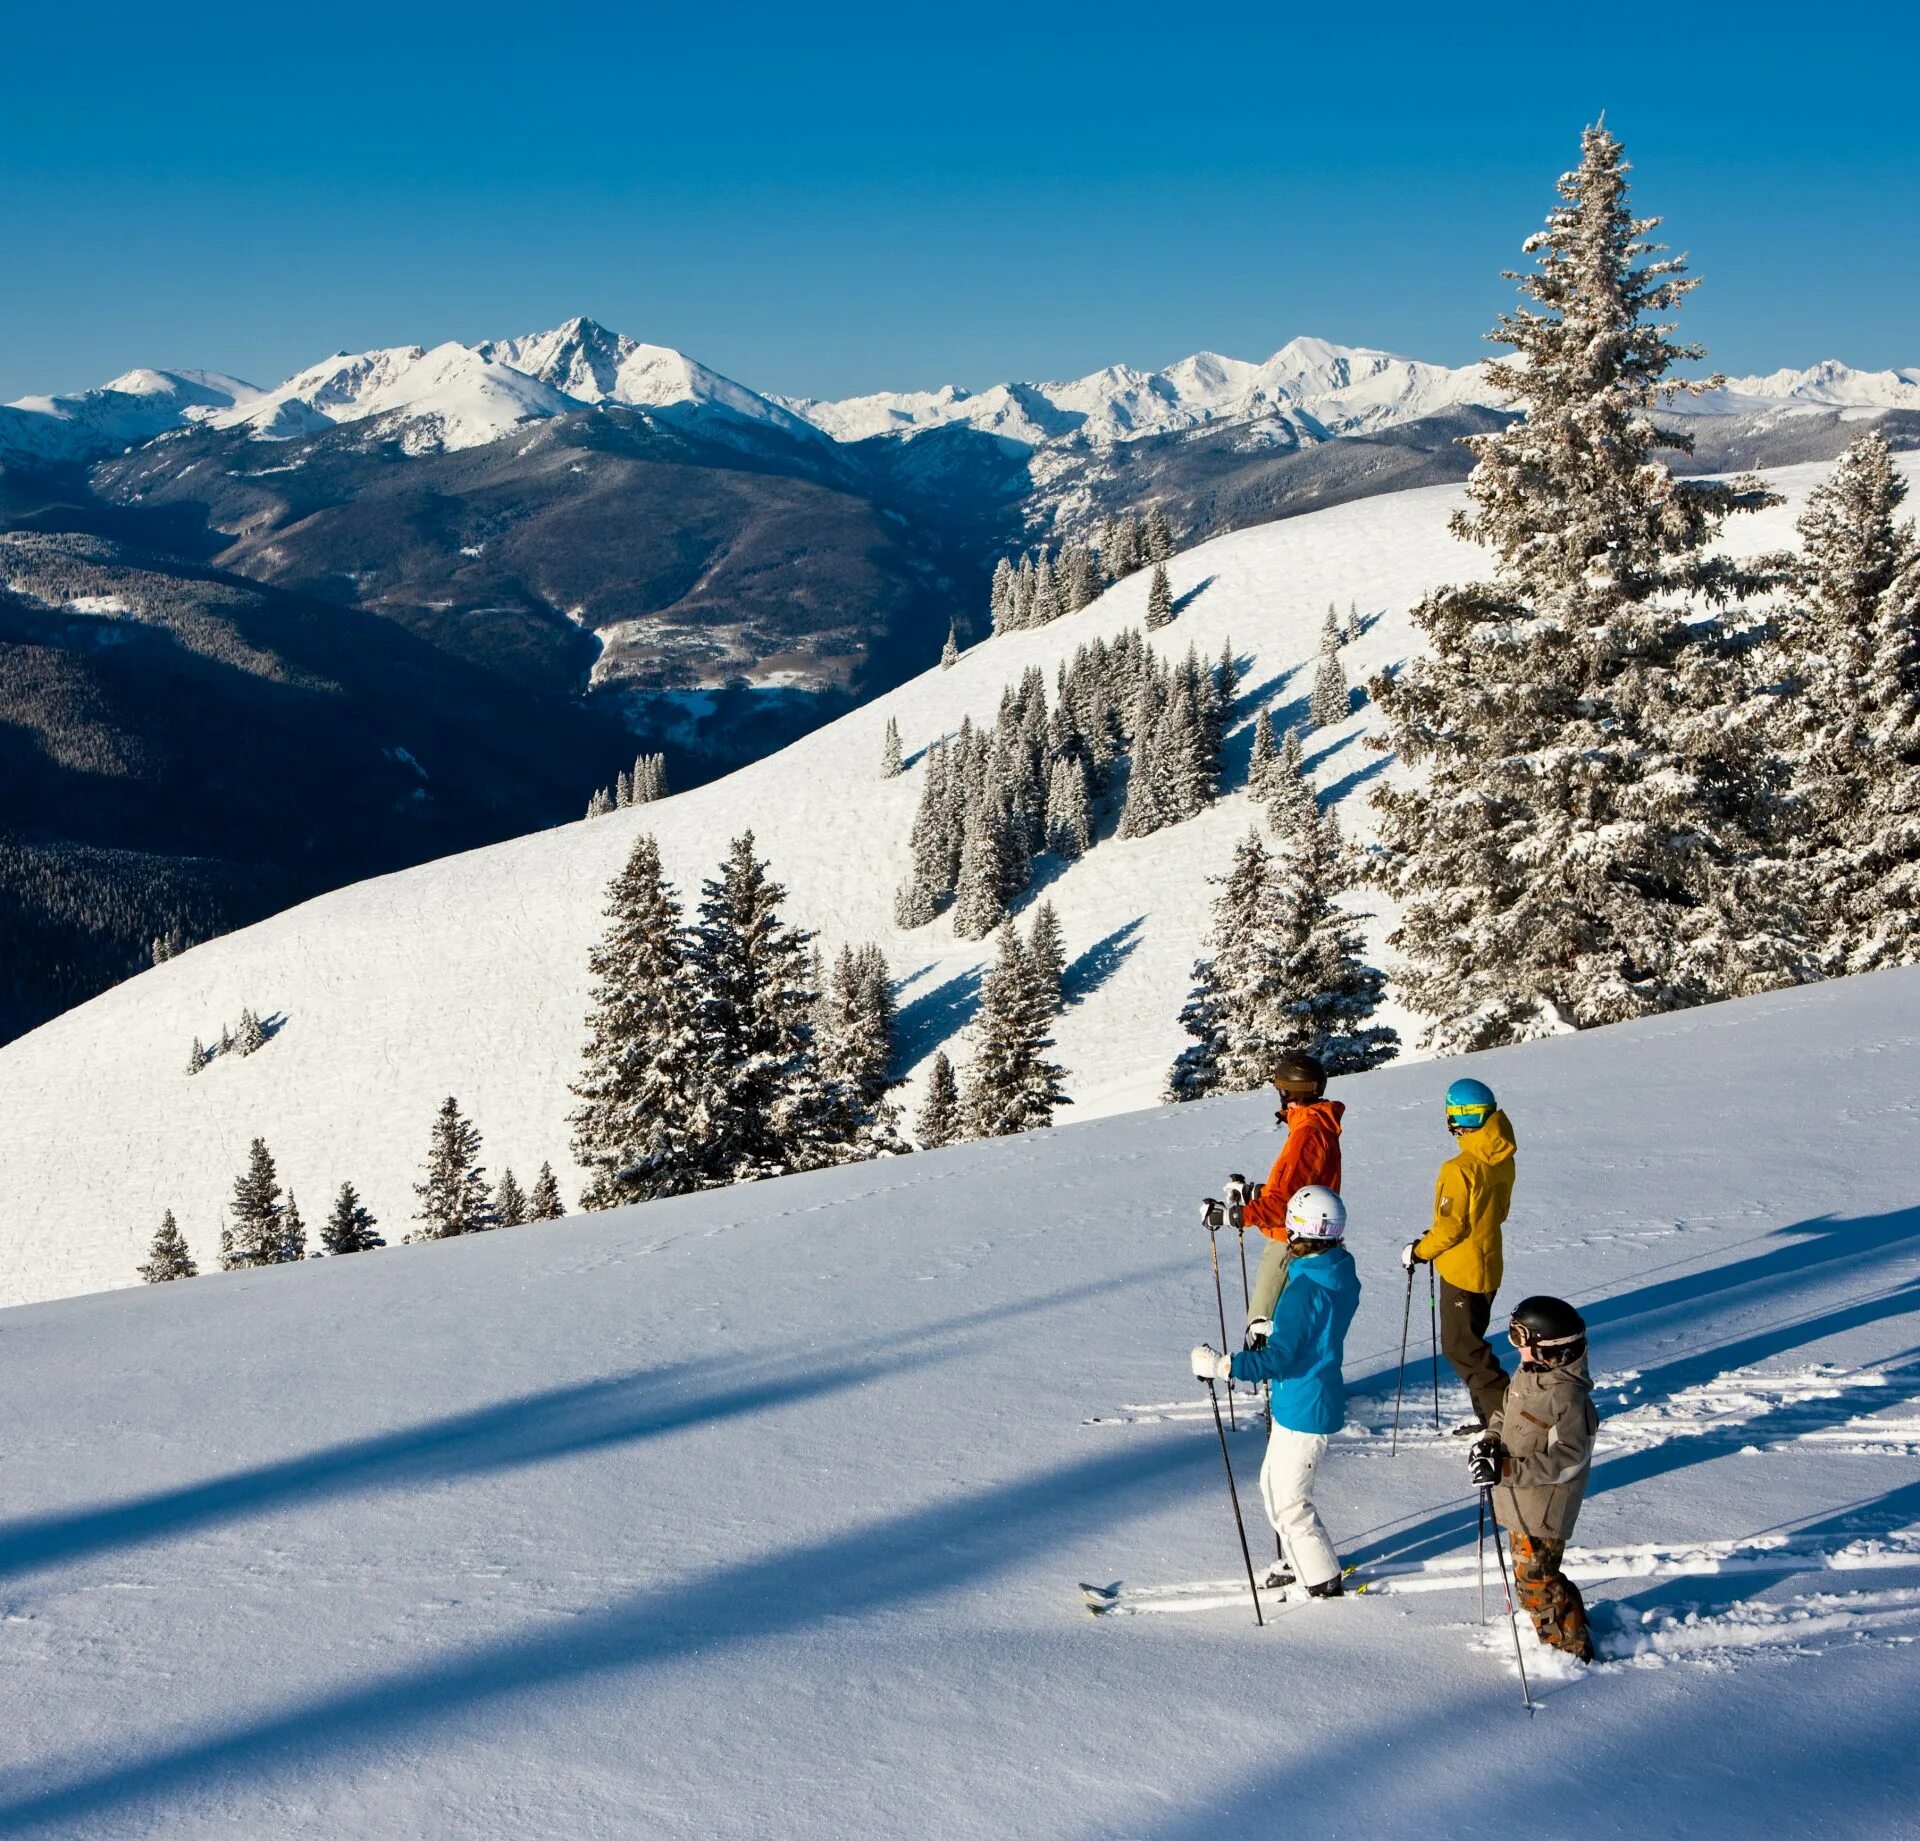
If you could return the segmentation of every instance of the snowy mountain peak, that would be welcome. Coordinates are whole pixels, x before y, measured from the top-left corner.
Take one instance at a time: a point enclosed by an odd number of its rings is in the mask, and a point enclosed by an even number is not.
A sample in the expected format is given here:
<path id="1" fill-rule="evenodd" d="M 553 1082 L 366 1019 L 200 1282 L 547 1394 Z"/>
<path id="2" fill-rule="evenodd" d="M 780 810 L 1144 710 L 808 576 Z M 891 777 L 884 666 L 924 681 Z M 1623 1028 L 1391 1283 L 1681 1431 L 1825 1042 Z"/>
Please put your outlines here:
<path id="1" fill-rule="evenodd" d="M 1748 413 L 1778 409 L 1878 411 L 1888 409 L 1920 410 L 1920 366 L 1869 372 L 1830 358 L 1800 370 L 1780 369 L 1768 374 L 1728 378 L 1722 389 L 1678 406 L 1696 413 Z"/>

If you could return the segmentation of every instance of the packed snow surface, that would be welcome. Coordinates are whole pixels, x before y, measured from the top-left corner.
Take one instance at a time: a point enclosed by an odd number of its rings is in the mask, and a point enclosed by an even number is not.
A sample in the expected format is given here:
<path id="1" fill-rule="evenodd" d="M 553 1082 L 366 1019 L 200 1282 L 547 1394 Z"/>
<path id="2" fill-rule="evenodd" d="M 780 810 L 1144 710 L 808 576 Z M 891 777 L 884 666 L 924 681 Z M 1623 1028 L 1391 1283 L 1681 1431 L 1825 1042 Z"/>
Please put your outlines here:
<path id="1" fill-rule="evenodd" d="M 434 1109 L 451 1092 L 485 1135 L 490 1167 L 511 1166 L 524 1183 L 548 1159 L 576 1194 L 567 1123 L 589 995 L 588 950 L 603 928 L 604 891 L 642 831 L 656 835 L 670 877 L 690 905 L 734 836 L 748 829 L 790 895 L 789 916 L 818 931 L 829 956 L 847 942 L 878 941 L 898 982 L 903 1103 L 912 1112 L 934 1050 L 946 1047 L 963 1073 L 990 944 L 956 940 L 948 917 L 906 932 L 891 917 L 930 745 L 970 718 L 990 724 L 1006 687 L 1035 665 L 1048 677 L 1084 640 L 1142 624 L 1149 581 L 1142 570 L 1078 615 L 987 641 L 771 757 L 692 792 L 343 889 L 171 959 L 0 1050 L 0 1303 L 126 1284 L 167 1207 L 203 1262 L 215 1255 L 222 1212 L 253 1136 L 264 1135 L 310 1220 L 349 1178 L 393 1232 L 406 1231 Z M 1254 717 L 1266 705 L 1281 726 L 1304 724 L 1325 608 L 1357 609 L 1365 630 L 1342 653 L 1355 688 L 1414 649 L 1408 610 L 1432 584 L 1479 570 L 1482 557 L 1447 534 L 1458 488 L 1374 498 L 1217 538 L 1176 558 L 1168 569 L 1179 615 L 1154 641 L 1162 653 L 1215 659 L 1230 639 L 1245 675 L 1227 752 L 1229 794 L 1199 817 L 1139 840 L 1116 839 L 1109 809 L 1096 848 L 1075 864 L 1045 858 L 1019 924 L 1042 895 L 1056 904 L 1070 960 L 1056 1053 L 1072 1103 L 1061 1124 L 1154 1104 L 1183 1037 L 1176 1019 L 1210 926 L 1211 884 L 1261 813 L 1243 788 Z M 1368 743 L 1375 712 L 1359 695 L 1353 716 L 1305 738 L 1309 768 L 1351 836 L 1369 834 L 1369 791 L 1397 767 Z M 216 1042 L 248 1007 L 275 1029 L 265 1049 L 186 1074 L 191 1041 Z M 1743 549 L 1780 548 L 1791 541 L 1792 504 L 1732 526 Z M 887 722 L 899 722 L 908 769 L 892 781 L 879 777 Z M 1817 465 L 1774 476 L 1796 501 L 1825 473 Z M 72 1152 L 81 1120 L 88 1154 Z"/>
<path id="2" fill-rule="evenodd" d="M 1900 971 L 1475 1057 L 1512 1116 L 1521 1148 L 1503 1301 L 1553 1290 L 1588 1313 L 1603 1437 L 1570 1563 L 1593 1605 L 1604 1662 L 1585 1674 L 1522 1639 L 1538 1716 L 1525 1714 L 1493 1558 L 1483 1626 L 1462 1442 L 1435 1435 L 1419 1295 L 1401 1447 L 1389 1455 L 1405 1287 L 1394 1248 L 1427 1218 L 1447 1068 L 1412 1063 L 1341 1084 L 1352 1245 L 1365 1291 L 1348 1343 L 1349 1423 L 1324 1462 L 1317 1498 L 1365 1596 L 1249 1608 L 1213 1424 L 1185 1351 L 1217 1325 L 1199 1198 L 1276 1147 L 1264 1097 L 1215 1101 L 503 1233 L 0 1312 L 0 1388 L 8 1403 L 0 1588 L 0 1832 L 10 1836 L 784 1841 L 1315 1838 L 1911 1836 L 1920 1784 L 1920 1455 L 1919 972 Z M 1254 1509 L 1258 1403 L 1242 1396 L 1229 1441 L 1259 1558 L 1273 1551 Z M 74 1170 L 101 1158 L 102 1106 L 70 1119 L 63 1146 Z M 373 1041 L 341 1073 L 377 1089 L 391 1044 Z M 1079 1582 L 1120 1587 L 1127 1613 L 1087 1616 Z"/>

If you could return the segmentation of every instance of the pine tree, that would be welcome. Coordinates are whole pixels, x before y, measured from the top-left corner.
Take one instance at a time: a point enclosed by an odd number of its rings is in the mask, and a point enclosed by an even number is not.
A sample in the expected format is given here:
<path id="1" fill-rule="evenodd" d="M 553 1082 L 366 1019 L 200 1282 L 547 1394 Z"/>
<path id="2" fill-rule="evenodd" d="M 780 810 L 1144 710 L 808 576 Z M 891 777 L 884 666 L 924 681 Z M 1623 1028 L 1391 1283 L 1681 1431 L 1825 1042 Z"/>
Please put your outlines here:
<path id="1" fill-rule="evenodd" d="M 1145 625 L 1148 631 L 1162 630 L 1174 620 L 1173 596 L 1164 564 L 1156 563 L 1150 579 Z"/>
<path id="2" fill-rule="evenodd" d="M 1213 676 L 1215 693 L 1223 724 L 1231 719 L 1238 699 L 1242 680 L 1241 665 L 1235 653 L 1232 639 L 1224 640 L 1221 656 L 1214 668 Z"/>
<path id="3" fill-rule="evenodd" d="M 897 719 L 889 716 L 884 733 L 881 770 L 883 778 L 899 777 L 903 767 L 902 741 Z"/>
<path id="4" fill-rule="evenodd" d="M 1051 902 L 1043 900 L 1038 906 L 1026 944 L 1028 961 L 1048 1014 L 1058 1013 L 1062 1007 L 1066 957 L 1064 940 L 1057 914 Z"/>
<path id="5" fill-rule="evenodd" d="M 1065 611 L 1065 604 L 1060 592 L 1052 560 L 1047 551 L 1042 548 L 1034 575 L 1031 623 L 1035 625 L 1049 624 Z"/>
<path id="6" fill-rule="evenodd" d="M 1062 589 L 1067 611 L 1073 613 L 1081 611 L 1097 598 L 1099 589 L 1094 559 L 1084 544 L 1075 544 L 1068 549 L 1063 557 Z"/>
<path id="7" fill-rule="evenodd" d="M 917 927 L 933 920 L 954 887 L 948 868 L 949 834 L 952 814 L 947 744 L 938 742 L 927 754 L 921 798 L 910 834 L 910 871 L 895 895 L 895 923 L 903 929 Z"/>
<path id="8" fill-rule="evenodd" d="M 528 1198 L 509 1167 L 504 1169 L 493 1196 L 492 1207 L 495 1226 L 503 1228 L 512 1227 L 524 1224 L 530 1219 Z"/>
<path id="9" fill-rule="evenodd" d="M 231 1206 L 231 1219 L 221 1232 L 221 1263 L 223 1271 L 280 1263 L 284 1255 L 281 1192 L 274 1161 L 264 1140 L 256 1136 L 251 1143 L 247 1168 L 236 1180 Z"/>
<path id="10" fill-rule="evenodd" d="M 1171 558 L 1175 552 L 1173 536 L 1169 522 L 1163 509 L 1157 505 L 1150 510 L 1146 520 L 1142 547 L 1145 559 L 1157 564 L 1163 564 Z"/>
<path id="11" fill-rule="evenodd" d="M 708 1058 L 689 968 L 688 938 L 673 891 L 666 881 L 656 842 L 645 834 L 636 840 L 622 869 L 607 891 L 605 930 L 588 957 L 593 982 L 582 1070 L 571 1090 L 578 1104 L 570 1118 L 575 1156 L 589 1174 L 582 1206 L 601 1209 L 687 1192 L 701 1185 L 705 1155 L 704 1114 Z"/>
<path id="12" fill-rule="evenodd" d="M 949 669 L 957 662 L 961 650 L 957 637 L 957 625 L 950 623 L 949 632 L 941 654 L 940 665 L 942 669 Z"/>
<path id="13" fill-rule="evenodd" d="M 1789 692 L 1779 702 L 1804 811 L 1801 875 L 1809 885 L 1808 910 L 1816 917 L 1823 962 L 1833 972 L 1856 972 L 1911 963 L 1920 952 L 1920 550 L 1913 524 L 1897 517 L 1907 489 L 1884 435 L 1875 430 L 1853 443 L 1809 501 L 1797 525 L 1803 548 L 1793 577 L 1801 611 L 1783 624 L 1779 677 Z"/>
<path id="14" fill-rule="evenodd" d="M 383 1248 L 386 1243 L 377 1232 L 377 1220 L 365 1205 L 351 1182 L 343 1182 L 322 1229 L 321 1245 L 328 1256 L 338 1256 Z"/>
<path id="15" fill-rule="evenodd" d="M 450 1095 L 438 1109 L 422 1180 L 413 1186 L 420 1203 L 415 1217 L 421 1224 L 415 1240 L 439 1239 L 488 1229 L 494 1226 L 490 1197 L 478 1159 L 482 1140 L 477 1129 L 461 1115 L 456 1097 Z"/>
<path id="16" fill-rule="evenodd" d="M 951 1062 L 945 1050 L 935 1052 L 930 1066 L 927 1090 L 915 1122 L 915 1137 L 921 1149 L 936 1149 L 955 1141 L 961 1130 L 959 1094 Z"/>
<path id="17" fill-rule="evenodd" d="M 1001 928 L 996 962 L 983 979 L 981 1007 L 975 1030 L 975 1049 L 962 1109 L 966 1135 L 977 1138 L 1008 1135 L 1049 1126 L 1056 1107 L 1070 1103 L 1060 1084 L 1064 1070 L 1044 1057 L 1052 1045 L 1047 1000 L 1012 923 Z"/>
<path id="18" fill-rule="evenodd" d="M 1197 660 L 1191 655 L 1173 676 L 1166 705 L 1155 728 L 1151 754 L 1155 801 L 1163 823 L 1179 822 L 1198 814 L 1211 799 L 1217 777 L 1210 712 L 1200 706 L 1203 694 L 1210 701 L 1210 686 L 1204 685 Z"/>
<path id="19" fill-rule="evenodd" d="M 1248 789 L 1256 799 L 1263 799 L 1267 796 L 1279 758 L 1269 711 L 1263 707 L 1256 715 L 1249 761 Z"/>
<path id="20" fill-rule="evenodd" d="M 281 1219 L 280 1258 L 282 1263 L 293 1263 L 307 1258 L 307 1232 L 293 1191 L 289 1188 Z"/>
<path id="21" fill-rule="evenodd" d="M 528 1198 L 527 1217 L 532 1223 L 562 1218 L 566 1211 L 550 1161 L 543 1161 L 535 1184 Z"/>
<path id="22" fill-rule="evenodd" d="M 1657 452 L 1691 449 L 1691 437 L 1657 422 L 1658 406 L 1683 389 L 1667 373 L 1699 350 L 1670 341 L 1670 316 L 1695 283 L 1644 238 L 1659 220 L 1631 216 L 1620 144 L 1598 126 L 1585 132 L 1581 168 L 1560 180 L 1562 203 L 1527 246 L 1537 265 L 1519 281 L 1529 304 L 1503 317 L 1493 336 L 1519 352 L 1488 375 L 1524 411 L 1516 422 L 1468 440 L 1477 458 L 1456 532 L 1494 552 L 1493 582 L 1436 591 L 1414 613 L 1429 653 L 1374 685 L 1400 761 L 1424 771 L 1414 785 L 1379 789 L 1382 883 L 1404 902 L 1395 941 L 1409 967 L 1403 989 L 1410 1007 L 1433 1018 L 1428 1044 L 1448 1052 L 1668 1010 L 1789 980 L 1799 971 L 1792 919 L 1753 864 L 1772 818 L 1771 769 L 1726 715 L 1742 701 L 1741 635 L 1725 604 L 1762 584 L 1758 574 L 1707 547 L 1726 515 L 1769 502 L 1757 483 L 1675 478 Z"/>
<path id="23" fill-rule="evenodd" d="M 1063 756 L 1053 762 L 1047 797 L 1048 848 L 1064 859 L 1075 860 L 1092 847 L 1091 818 L 1085 768 L 1077 756 Z"/>
<path id="24" fill-rule="evenodd" d="M 1320 646 L 1320 659 L 1310 702 L 1310 716 L 1316 727 L 1331 727 L 1345 720 L 1351 712 L 1350 689 L 1340 654 L 1341 638 L 1336 612 L 1330 603 L 1323 625 Z"/>
<path id="25" fill-rule="evenodd" d="M 982 940 L 989 936 L 1005 917 L 1011 852 L 1002 800 L 996 790 L 992 795 L 975 799 L 968 810 L 952 915 L 955 938 L 963 940 Z"/>
<path id="26" fill-rule="evenodd" d="M 606 789 L 597 789 L 591 797 L 586 810 L 585 817 L 591 819 L 610 813 L 615 809 L 613 800 Z"/>
<path id="27" fill-rule="evenodd" d="M 1306 768 L 1299 730 L 1289 729 L 1273 767 L 1268 774 L 1265 795 L 1270 829 L 1276 841 L 1284 845 L 1301 836 L 1318 807 L 1313 783 Z"/>
<path id="28" fill-rule="evenodd" d="M 667 797 L 669 793 L 665 755 L 661 753 L 642 753 L 636 757 L 630 784 L 630 802 L 635 805 L 650 803 Z"/>
<path id="29" fill-rule="evenodd" d="M 187 1072 L 190 1076 L 198 1074 L 210 1059 L 200 1040 L 196 1035 L 192 1042 Z"/>
<path id="30" fill-rule="evenodd" d="M 1274 864 L 1256 831 L 1239 843 L 1229 872 L 1211 880 L 1220 891 L 1214 901 L 1209 953 L 1194 964 L 1192 989 L 1179 1015 L 1180 1026 L 1194 1040 L 1178 1054 L 1169 1072 L 1165 1098 L 1179 1103 L 1219 1091 L 1250 1091 L 1264 1081 L 1279 1047 L 1276 1012 L 1280 1000 Z"/>
<path id="31" fill-rule="evenodd" d="M 136 1268 L 139 1277 L 146 1283 L 159 1283 L 197 1276 L 198 1268 L 169 1208 L 163 1215 L 163 1219 L 152 1240 L 147 1262 Z"/>
<path id="32" fill-rule="evenodd" d="M 990 613 L 990 631 L 995 634 L 1008 630 L 1012 606 L 1013 565 L 1007 557 L 1003 556 L 997 560 L 991 580 L 989 605 Z"/>
<path id="33" fill-rule="evenodd" d="M 1163 777 L 1158 765 L 1156 747 L 1165 697 L 1157 671 L 1143 671 L 1128 717 L 1131 756 L 1126 795 L 1118 829 L 1120 838 L 1133 838 L 1149 835 L 1170 821 L 1158 793 Z"/>
<path id="34" fill-rule="evenodd" d="M 755 855 L 751 831 L 734 840 L 718 877 L 706 881 L 689 957 L 696 985 L 707 1082 L 701 1163 L 705 1181 L 749 1180 L 838 1160 L 847 1148 L 839 1135 L 845 1115 L 843 1097 L 820 1069 L 814 1054 L 810 1018 L 818 995 L 807 978 L 812 935 L 784 923 L 780 910 L 786 894 Z"/>
<path id="35" fill-rule="evenodd" d="M 238 1031 L 235 1040 L 235 1051 L 242 1057 L 249 1056 L 265 1045 L 267 1038 L 259 1017 L 249 1008 L 243 1008 Z"/>

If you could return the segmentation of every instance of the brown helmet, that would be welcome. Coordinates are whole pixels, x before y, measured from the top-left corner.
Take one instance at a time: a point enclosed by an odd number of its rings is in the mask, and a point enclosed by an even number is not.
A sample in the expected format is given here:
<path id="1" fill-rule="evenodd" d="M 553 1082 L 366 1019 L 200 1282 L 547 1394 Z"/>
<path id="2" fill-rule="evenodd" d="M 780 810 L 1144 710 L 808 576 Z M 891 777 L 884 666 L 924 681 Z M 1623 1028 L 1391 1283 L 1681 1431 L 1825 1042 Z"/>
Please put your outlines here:
<path id="1" fill-rule="evenodd" d="M 1324 1095 L 1327 1079 L 1326 1069 L 1317 1058 L 1301 1052 L 1288 1052 L 1279 1056 L 1272 1065 L 1269 1077 L 1274 1088 L 1291 1100 L 1314 1100 Z"/>

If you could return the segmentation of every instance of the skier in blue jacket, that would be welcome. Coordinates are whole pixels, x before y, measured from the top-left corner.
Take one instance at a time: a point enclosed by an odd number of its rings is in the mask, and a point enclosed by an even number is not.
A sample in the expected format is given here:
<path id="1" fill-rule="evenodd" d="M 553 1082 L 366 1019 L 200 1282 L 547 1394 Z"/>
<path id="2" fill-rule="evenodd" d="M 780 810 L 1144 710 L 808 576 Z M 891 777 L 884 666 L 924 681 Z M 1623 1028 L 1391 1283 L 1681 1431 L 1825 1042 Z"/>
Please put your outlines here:
<path id="1" fill-rule="evenodd" d="M 1272 1425 L 1260 1476 L 1262 1500 L 1286 1558 L 1286 1567 L 1269 1575 L 1268 1584 L 1283 1586 L 1299 1578 L 1313 1597 L 1337 1597 L 1344 1591 L 1341 1563 L 1311 1498 L 1316 1471 L 1331 1436 L 1342 1428 L 1345 1419 L 1344 1340 L 1359 1300 L 1360 1286 L 1353 1260 L 1343 1243 L 1347 1215 L 1340 1197 L 1330 1189 L 1309 1185 L 1292 1196 L 1285 1215 L 1291 1256 L 1288 1282 L 1263 1341 L 1229 1357 L 1202 1343 L 1191 1351 L 1193 1373 L 1204 1380 L 1269 1381 Z"/>

